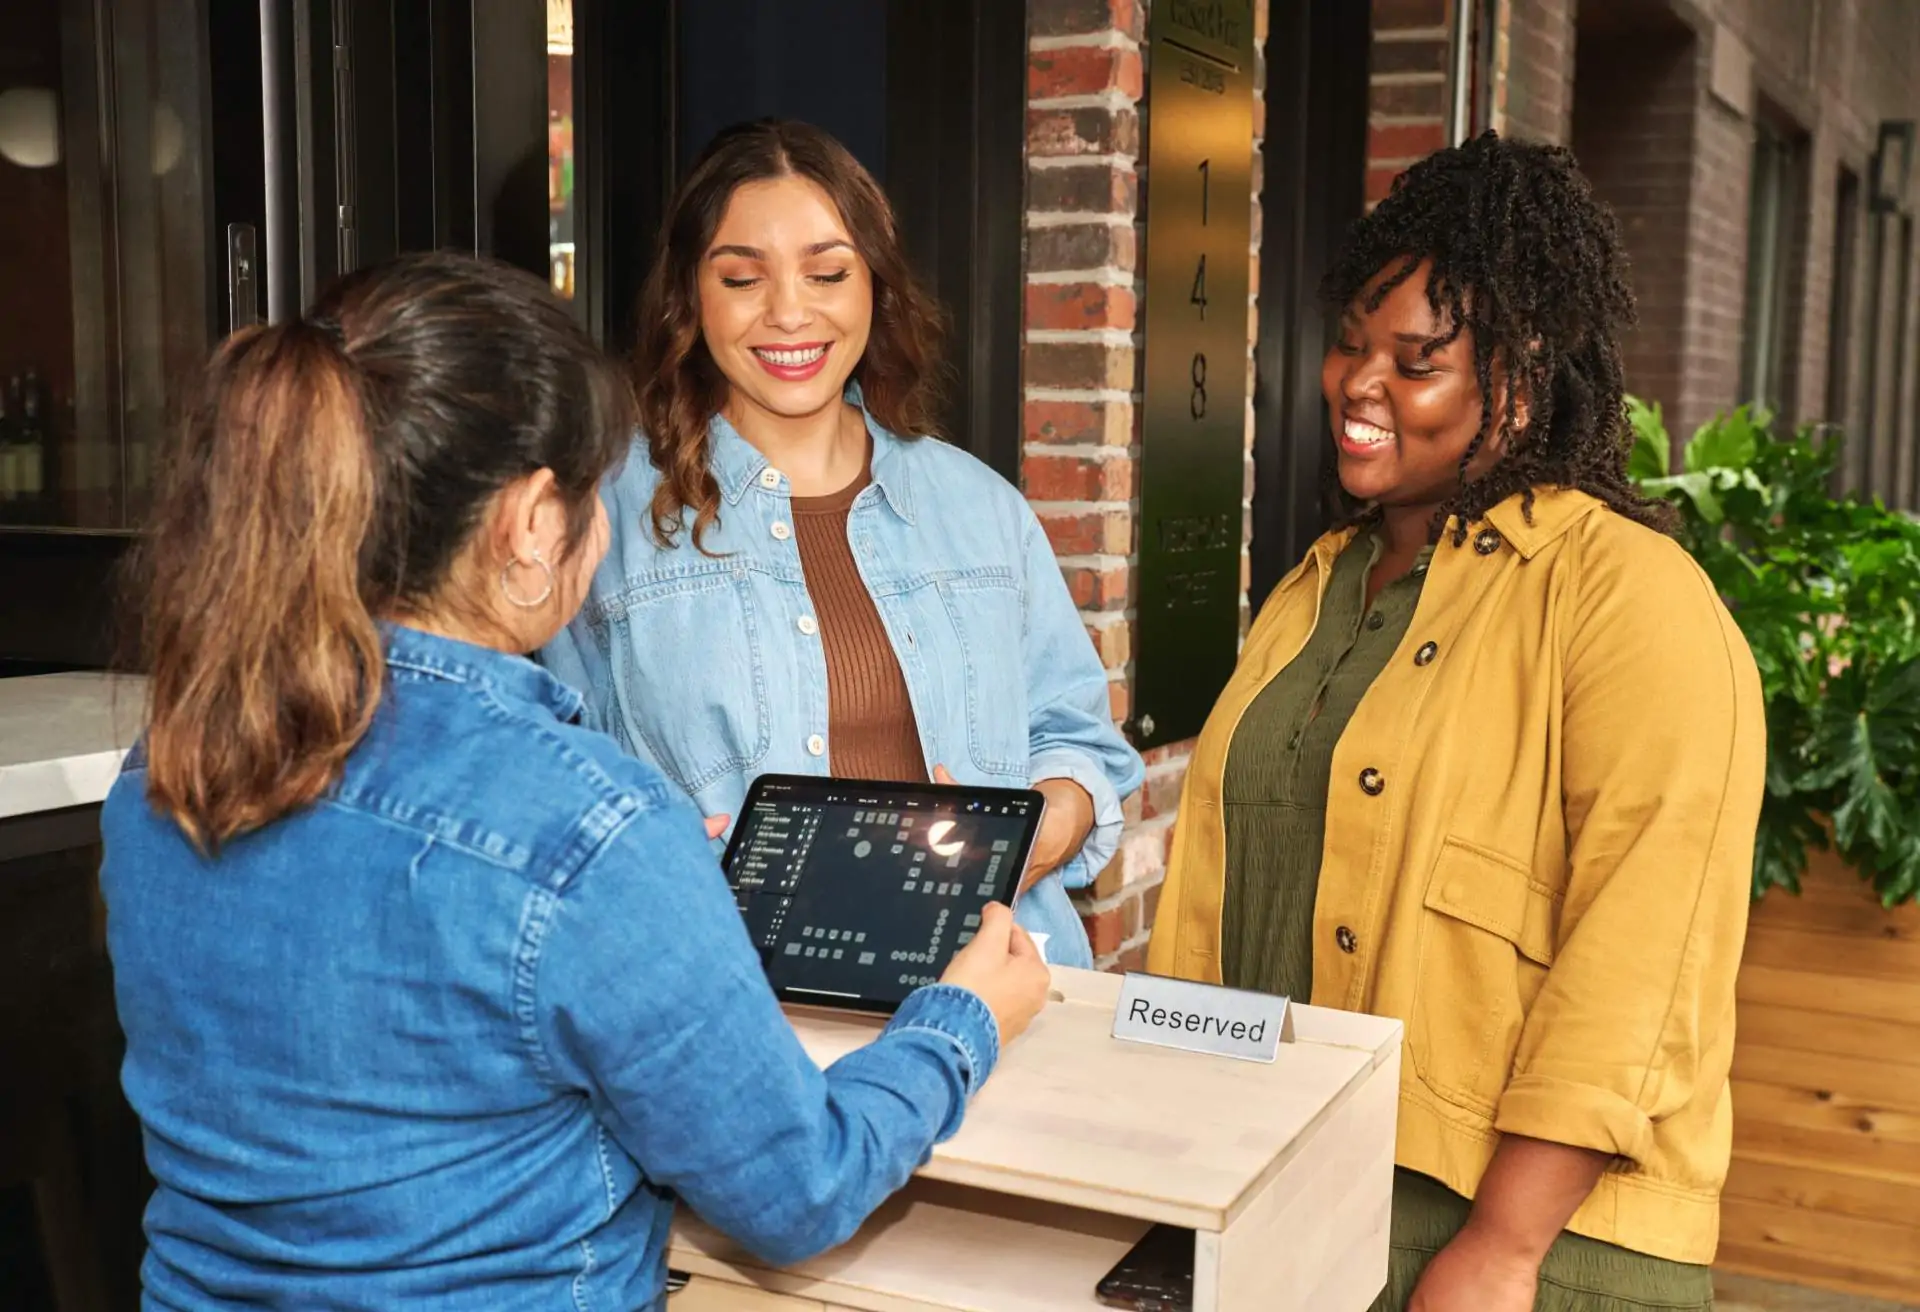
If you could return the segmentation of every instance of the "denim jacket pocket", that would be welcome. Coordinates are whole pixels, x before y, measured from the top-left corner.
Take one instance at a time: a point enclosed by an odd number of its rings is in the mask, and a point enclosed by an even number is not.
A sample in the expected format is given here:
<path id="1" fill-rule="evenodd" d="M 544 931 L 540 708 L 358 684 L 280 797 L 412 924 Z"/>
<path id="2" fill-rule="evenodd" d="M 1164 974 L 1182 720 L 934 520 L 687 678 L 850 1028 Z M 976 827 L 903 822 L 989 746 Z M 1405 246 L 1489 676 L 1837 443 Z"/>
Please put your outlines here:
<path id="1" fill-rule="evenodd" d="M 724 564 L 714 569 L 641 583 L 604 608 L 598 620 L 609 628 L 615 664 L 614 691 L 628 731 L 658 766 L 691 794 L 724 775 L 749 770 L 765 756 L 771 741 L 770 711 L 758 618 L 746 572 Z"/>
<path id="2" fill-rule="evenodd" d="M 1024 597 L 1012 570 L 984 569 L 943 577 L 937 586 L 955 633 L 955 644 L 965 666 L 965 692 L 969 749 L 975 766 L 984 772 L 1025 779 L 1029 768 L 1029 730 L 1024 653 Z"/>
<path id="3" fill-rule="evenodd" d="M 1430 1090 L 1453 1103 L 1491 1117 L 1505 1088 L 1527 1014 L 1553 961 L 1557 898 L 1516 861 L 1455 839 L 1447 839 L 1433 867 L 1425 890 L 1416 989 L 1407 1044 L 1419 1078 Z"/>

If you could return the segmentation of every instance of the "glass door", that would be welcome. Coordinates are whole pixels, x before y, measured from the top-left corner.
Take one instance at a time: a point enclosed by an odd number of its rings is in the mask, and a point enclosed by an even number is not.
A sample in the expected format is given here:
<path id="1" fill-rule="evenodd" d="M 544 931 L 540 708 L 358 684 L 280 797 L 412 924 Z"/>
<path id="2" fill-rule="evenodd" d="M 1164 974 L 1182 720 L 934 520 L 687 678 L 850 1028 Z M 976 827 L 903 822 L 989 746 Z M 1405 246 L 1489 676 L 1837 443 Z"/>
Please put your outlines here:
<path id="1" fill-rule="evenodd" d="M 153 455 L 183 379 L 189 377 L 216 333 L 215 287 L 223 262 L 214 230 L 215 111 L 228 99 L 209 74 L 216 41 L 200 5 L 147 0 L 47 0 L 6 6 L 0 14 L 0 408 L 0 524 L 47 529 L 124 531 L 137 525 L 146 504 Z M 235 118 L 224 116 L 221 131 L 234 131 Z M 257 72 L 251 118 L 258 119 Z"/>
<path id="2" fill-rule="evenodd" d="M 259 5 L 188 0 L 26 0 L 0 6 L 0 676 L 107 663 L 114 649 L 113 569 L 146 512 L 155 452 L 205 351 L 257 294 L 260 275 L 249 246 L 260 230 L 264 180 Z"/>

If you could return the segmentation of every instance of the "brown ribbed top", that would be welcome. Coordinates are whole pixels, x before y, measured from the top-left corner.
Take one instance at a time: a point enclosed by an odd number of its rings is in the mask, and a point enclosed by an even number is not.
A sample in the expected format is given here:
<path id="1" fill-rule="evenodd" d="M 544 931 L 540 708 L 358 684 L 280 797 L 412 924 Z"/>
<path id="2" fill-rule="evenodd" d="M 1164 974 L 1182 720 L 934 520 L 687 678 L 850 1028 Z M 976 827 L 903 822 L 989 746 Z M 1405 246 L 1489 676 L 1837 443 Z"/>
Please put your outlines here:
<path id="1" fill-rule="evenodd" d="M 839 777 L 924 782 L 928 775 L 905 680 L 876 606 L 859 573 L 848 538 L 848 516 L 854 500 L 870 482 L 870 471 L 865 470 L 850 486 L 828 496 L 792 498 L 795 538 L 827 665 L 829 705 L 828 739 L 831 771 Z"/>

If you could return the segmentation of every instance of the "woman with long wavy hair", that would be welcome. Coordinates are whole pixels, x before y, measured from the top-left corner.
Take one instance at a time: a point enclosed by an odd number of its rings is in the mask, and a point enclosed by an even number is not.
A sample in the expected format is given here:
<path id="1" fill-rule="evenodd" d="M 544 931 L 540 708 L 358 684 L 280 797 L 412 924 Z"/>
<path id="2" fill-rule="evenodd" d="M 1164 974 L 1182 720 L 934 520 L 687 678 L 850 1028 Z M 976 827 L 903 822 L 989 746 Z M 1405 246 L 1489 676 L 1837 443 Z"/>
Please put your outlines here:
<path id="1" fill-rule="evenodd" d="M 642 300 L 636 368 L 643 436 L 608 490 L 614 543 L 579 618 L 541 654 L 545 664 L 584 691 L 599 723 L 629 751 L 657 763 L 716 818 L 734 814 L 755 774 L 773 772 L 1037 787 L 1048 805 L 1015 914 L 1060 964 L 1091 965 L 1089 945 L 1064 889 L 1089 884 L 1118 847 L 1124 797 L 1140 785 L 1142 764 L 1111 722 L 1108 684 L 1039 523 L 1017 489 L 932 432 L 941 315 L 911 275 L 888 202 L 871 176 L 829 134 L 803 124 L 762 120 L 723 131 L 696 163 L 673 204 Z"/>

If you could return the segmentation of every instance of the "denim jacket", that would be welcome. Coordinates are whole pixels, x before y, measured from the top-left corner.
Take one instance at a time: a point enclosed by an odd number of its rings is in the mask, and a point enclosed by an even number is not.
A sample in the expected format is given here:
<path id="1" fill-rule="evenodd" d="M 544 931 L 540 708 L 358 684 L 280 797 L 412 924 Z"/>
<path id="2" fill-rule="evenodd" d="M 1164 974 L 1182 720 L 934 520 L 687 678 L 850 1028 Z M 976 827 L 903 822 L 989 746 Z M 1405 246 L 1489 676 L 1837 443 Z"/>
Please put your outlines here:
<path id="1" fill-rule="evenodd" d="M 663 1255 L 674 1197 L 773 1262 L 786 1263 L 840 1242 L 960 1124 L 965 1101 L 998 1060 L 996 1023 L 976 994 L 938 984 L 911 995 L 881 1038 L 822 1071 L 807 1057 L 770 993 L 754 948 L 684 792 L 575 721 L 581 698 L 532 662 L 400 628 L 390 632 L 390 682 L 373 726 L 324 800 L 203 856 L 145 798 L 146 774 L 137 752 L 105 803 L 103 887 L 120 1017 L 128 1040 L 122 1077 L 158 1184 L 147 1213 L 146 1308 L 455 1309 L 630 1312 L 663 1305 Z"/>
<path id="2" fill-rule="evenodd" d="M 1095 824 L 1081 852 L 1021 896 L 1015 916 L 1028 930 L 1049 934 L 1048 956 L 1056 965 L 1091 966 L 1086 935 L 1064 889 L 1087 886 L 1116 852 L 1123 827 L 1122 800 L 1142 783 L 1143 764 L 1111 722 L 1108 682 L 1043 531 L 1020 492 L 967 453 L 935 439 L 902 440 L 870 417 L 872 483 L 855 500 L 847 518 L 851 550 L 892 642 L 910 696 L 928 769 L 941 764 L 961 783 L 1022 787 L 1047 778 L 1072 779 L 1094 799 Z M 708 814 L 736 815 L 752 778 L 767 772 L 823 775 L 829 772 L 827 667 L 791 526 L 790 484 L 724 417 L 710 424 L 710 465 L 721 492 L 720 518 L 697 551 L 686 529 L 668 550 L 654 542 L 649 506 L 659 475 L 639 445 L 605 490 L 614 542 L 574 623 L 541 653 L 543 664 L 588 694 L 590 721 L 679 782 Z"/>

